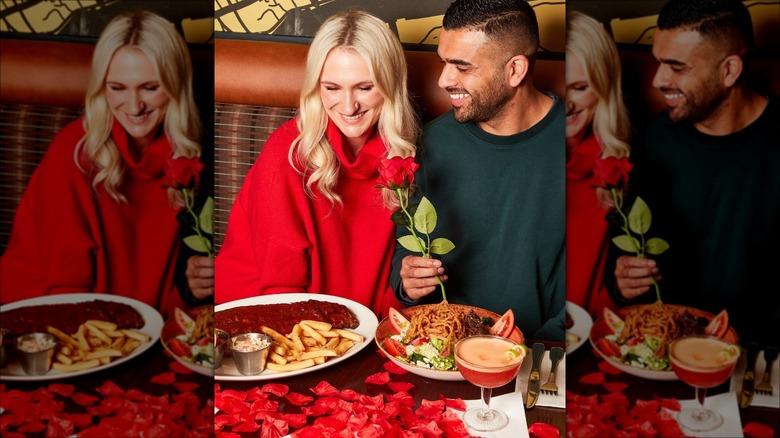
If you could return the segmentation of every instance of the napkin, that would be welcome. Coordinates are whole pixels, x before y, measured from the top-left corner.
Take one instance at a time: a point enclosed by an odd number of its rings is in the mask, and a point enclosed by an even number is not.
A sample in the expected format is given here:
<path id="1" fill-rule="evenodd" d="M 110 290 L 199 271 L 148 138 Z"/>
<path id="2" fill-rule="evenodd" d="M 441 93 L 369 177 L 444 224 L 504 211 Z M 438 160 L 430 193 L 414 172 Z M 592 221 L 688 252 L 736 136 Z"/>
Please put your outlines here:
<path id="1" fill-rule="evenodd" d="M 689 436 L 694 436 L 698 438 L 711 437 L 743 437 L 742 427 L 737 400 L 737 394 L 734 392 L 728 392 L 705 398 L 705 407 L 718 412 L 722 415 L 724 420 L 722 425 L 718 428 L 712 431 L 706 432 L 692 432 L 684 428 L 683 431 Z M 698 406 L 698 400 L 693 399 L 691 400 L 681 400 L 680 405 L 681 409 Z M 676 419 L 678 412 L 669 411 Z"/>
<path id="2" fill-rule="evenodd" d="M 773 388 L 773 395 L 758 394 L 755 390 L 750 406 L 780 408 L 780 360 L 774 360 L 773 365 L 770 382 Z M 730 381 L 730 390 L 739 394 L 741 391 L 743 378 L 746 367 L 747 357 L 743 356 L 737 365 Z M 755 367 L 754 378 L 755 385 L 756 387 L 763 378 L 766 365 L 764 358 L 764 352 L 762 349 L 757 356 Z"/>
<path id="3" fill-rule="evenodd" d="M 540 394 L 536 404 L 538 406 L 543 406 L 561 408 L 565 408 L 566 398 L 565 399 L 566 387 L 566 354 L 559 364 L 556 375 L 556 383 L 558 387 L 558 395 Z M 527 393 L 528 380 L 532 364 L 532 352 L 530 349 L 528 354 L 524 359 L 516 380 L 516 387 L 515 391 L 522 394 L 523 400 L 522 404 L 524 407 Z M 541 377 L 540 381 L 542 386 L 546 382 L 549 376 L 552 364 L 549 358 L 549 350 L 547 350 L 541 364 L 540 371 Z"/>
<path id="4" fill-rule="evenodd" d="M 489 433 L 476 431 L 469 428 L 468 431 L 473 436 L 488 436 L 492 438 L 524 438 L 529 437 L 527 421 L 525 415 L 524 398 L 521 392 L 513 392 L 504 395 L 491 398 L 490 407 L 503 411 L 509 419 L 509 424 L 501 430 Z M 465 400 L 467 410 L 473 407 L 482 407 L 482 402 L 480 398 L 475 400 Z M 463 411 L 452 410 L 461 420 L 463 416 Z"/>

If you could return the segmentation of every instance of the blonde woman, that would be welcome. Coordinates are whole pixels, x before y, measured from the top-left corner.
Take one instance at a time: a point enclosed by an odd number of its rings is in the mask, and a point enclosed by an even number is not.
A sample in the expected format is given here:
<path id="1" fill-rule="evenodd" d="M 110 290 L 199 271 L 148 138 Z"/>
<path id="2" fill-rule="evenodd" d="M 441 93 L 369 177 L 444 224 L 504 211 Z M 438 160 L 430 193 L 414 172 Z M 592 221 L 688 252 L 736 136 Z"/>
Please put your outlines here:
<path id="1" fill-rule="evenodd" d="M 178 215 L 183 205 L 179 191 L 164 187 L 164 168 L 168 159 L 180 157 L 194 158 L 200 155 L 200 124 L 192 93 L 192 68 L 187 46 L 172 24 L 163 18 L 148 12 L 137 11 L 116 16 L 103 30 L 94 51 L 83 117 L 69 124 L 56 136 L 33 176 L 19 206 L 10 243 L 2 259 L 2 303 L 47 294 L 91 291 L 129 296 L 166 311 L 181 301 L 174 285 L 174 269 L 180 244 Z"/>
<path id="2" fill-rule="evenodd" d="M 380 158 L 414 156 L 418 123 L 407 93 L 407 68 L 401 44 L 381 20 L 365 12 L 348 11 L 336 14 L 323 23 L 312 41 L 307 60 L 298 116 L 282 125 L 267 141 L 257 161 L 249 172 L 232 208 L 225 240 L 216 261 L 216 303 L 271 293 L 307 292 L 337 295 L 362 303 L 379 314 L 396 301 L 388 287 L 390 264 L 395 242 L 395 227 L 390 218 L 395 199 L 390 192 L 376 188 Z"/>
<path id="3" fill-rule="evenodd" d="M 609 193 L 603 189 L 594 187 L 592 180 L 596 159 L 604 157 L 625 157 L 629 155 L 630 126 L 621 91 L 621 66 L 616 47 L 601 23 L 584 14 L 575 11 L 567 13 L 566 76 L 566 91 L 567 111 L 566 115 L 567 181 L 566 191 L 567 255 L 567 299 L 582 306 L 594 315 L 599 314 L 604 306 L 614 307 L 602 282 L 605 262 L 610 243 L 605 215 L 614 208 Z"/>

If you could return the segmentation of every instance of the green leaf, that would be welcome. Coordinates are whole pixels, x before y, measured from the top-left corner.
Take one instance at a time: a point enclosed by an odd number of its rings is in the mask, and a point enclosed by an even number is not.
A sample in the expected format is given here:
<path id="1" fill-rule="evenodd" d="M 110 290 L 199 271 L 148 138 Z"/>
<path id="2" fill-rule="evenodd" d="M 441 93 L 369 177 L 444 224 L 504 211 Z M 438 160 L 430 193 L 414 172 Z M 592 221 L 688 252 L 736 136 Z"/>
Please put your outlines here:
<path id="1" fill-rule="evenodd" d="M 410 226 L 409 219 L 407 215 L 400 209 L 391 214 L 391 220 L 394 224 L 402 226 L 409 228 Z"/>
<path id="2" fill-rule="evenodd" d="M 209 196 L 203 206 L 199 215 L 199 220 L 201 229 L 208 234 L 213 235 L 214 213 L 214 202 L 213 197 Z"/>
<path id="3" fill-rule="evenodd" d="M 413 252 L 421 253 L 421 248 L 425 249 L 425 244 L 422 240 L 411 235 L 406 235 L 398 238 L 398 242 L 406 249 Z"/>
<path id="4" fill-rule="evenodd" d="M 431 243 L 429 251 L 433 254 L 443 255 L 448 253 L 455 248 L 455 244 L 448 239 L 444 238 L 435 238 Z"/>
<path id="5" fill-rule="evenodd" d="M 633 232 L 644 235 L 650 228 L 652 217 L 649 207 L 640 197 L 637 197 L 628 215 L 629 227 Z"/>
<path id="6" fill-rule="evenodd" d="M 626 235 L 621 235 L 612 239 L 613 243 L 622 250 L 627 252 L 636 253 L 636 248 L 639 248 L 639 244 L 637 240 Z"/>
<path id="7" fill-rule="evenodd" d="M 208 253 L 211 247 L 211 243 L 206 239 L 204 239 L 197 235 L 190 235 L 183 239 L 184 243 L 190 248 L 195 251 L 204 253 Z"/>
<path id="8" fill-rule="evenodd" d="M 414 214 L 414 220 L 415 228 L 422 233 L 429 235 L 435 229 L 437 222 L 437 216 L 436 211 L 433 205 L 426 197 L 423 196 Z"/>
<path id="9" fill-rule="evenodd" d="M 661 254 L 667 250 L 670 246 L 666 241 L 660 238 L 650 238 L 646 243 L 646 253 L 652 255 L 657 255 Z"/>

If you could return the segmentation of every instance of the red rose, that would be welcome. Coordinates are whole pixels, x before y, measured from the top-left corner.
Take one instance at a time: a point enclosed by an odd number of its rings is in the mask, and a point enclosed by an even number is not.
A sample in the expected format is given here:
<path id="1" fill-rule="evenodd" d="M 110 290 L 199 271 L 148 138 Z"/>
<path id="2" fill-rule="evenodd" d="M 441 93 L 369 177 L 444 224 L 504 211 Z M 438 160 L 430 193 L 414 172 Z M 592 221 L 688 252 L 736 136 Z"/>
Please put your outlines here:
<path id="1" fill-rule="evenodd" d="M 191 187 L 197 184 L 199 180 L 200 173 L 204 166 L 200 161 L 198 157 L 189 158 L 185 157 L 181 157 L 174 159 L 169 159 L 166 164 L 165 171 L 165 181 L 166 185 L 174 188 Z"/>
<path id="2" fill-rule="evenodd" d="M 628 180 L 629 174 L 633 166 L 629 162 L 627 158 L 606 157 L 596 160 L 594 172 L 594 179 L 595 185 L 606 189 L 615 188 L 621 188 L 625 186 Z"/>
<path id="3" fill-rule="evenodd" d="M 414 182 L 414 174 L 420 165 L 414 162 L 414 157 L 403 158 L 396 156 L 389 159 L 382 159 L 380 163 L 379 169 L 381 185 L 392 190 L 409 187 Z"/>

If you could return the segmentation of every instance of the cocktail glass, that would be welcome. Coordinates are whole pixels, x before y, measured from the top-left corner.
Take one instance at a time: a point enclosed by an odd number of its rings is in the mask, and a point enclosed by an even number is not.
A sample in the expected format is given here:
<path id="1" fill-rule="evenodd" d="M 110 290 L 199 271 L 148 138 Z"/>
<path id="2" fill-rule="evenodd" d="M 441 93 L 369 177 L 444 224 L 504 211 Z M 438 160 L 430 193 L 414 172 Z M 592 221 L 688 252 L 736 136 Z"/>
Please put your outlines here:
<path id="1" fill-rule="evenodd" d="M 669 345 L 669 355 L 673 370 L 682 381 L 694 387 L 698 403 L 698 407 L 682 409 L 678 417 L 678 423 L 685 428 L 693 432 L 704 432 L 716 429 L 723 423 L 723 417 L 716 411 L 705 407 L 707 389 L 718 386 L 728 380 L 733 372 L 740 354 L 740 350 L 738 346 L 719 338 L 706 335 L 692 335 L 676 339 Z"/>
<path id="2" fill-rule="evenodd" d="M 508 424 L 508 417 L 502 411 L 489 407 L 493 388 L 500 387 L 514 380 L 523 361 L 524 353 L 515 342 L 499 336 L 479 335 L 462 339 L 455 344 L 454 353 L 458 368 L 463 377 L 471 383 L 481 388 L 482 407 L 469 409 L 464 413 L 463 420 L 466 426 L 476 431 L 485 432 L 500 430 Z"/>

